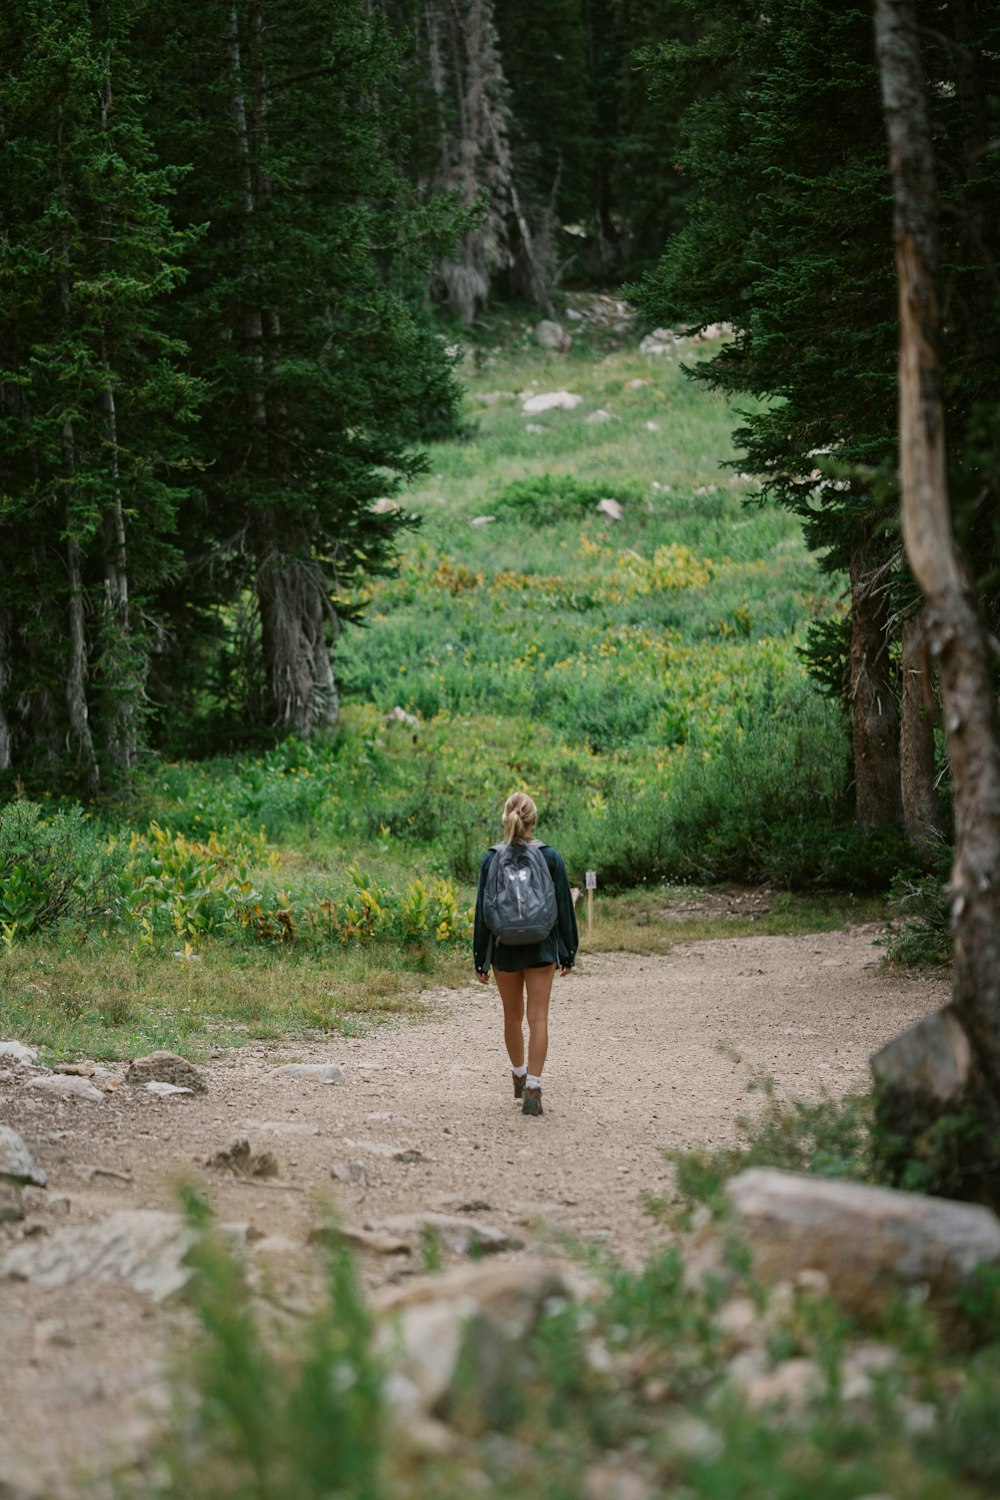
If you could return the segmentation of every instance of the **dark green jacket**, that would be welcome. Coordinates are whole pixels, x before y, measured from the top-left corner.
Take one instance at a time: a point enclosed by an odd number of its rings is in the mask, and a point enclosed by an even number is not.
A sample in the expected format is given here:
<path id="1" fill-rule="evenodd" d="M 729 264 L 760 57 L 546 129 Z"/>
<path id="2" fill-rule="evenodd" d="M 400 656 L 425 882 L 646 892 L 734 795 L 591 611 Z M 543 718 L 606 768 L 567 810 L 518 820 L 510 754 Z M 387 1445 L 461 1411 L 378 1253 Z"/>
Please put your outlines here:
<path id="1" fill-rule="evenodd" d="M 502 972 L 509 972 L 531 967 L 542 967 L 556 962 L 560 967 L 573 966 L 579 944 L 578 931 L 569 883 L 561 857 L 551 846 L 543 845 L 543 854 L 554 882 L 557 904 L 557 923 L 550 936 L 537 944 L 505 945 L 494 939 L 490 964 Z M 495 851 L 491 849 L 484 854 L 480 869 L 475 914 L 473 946 L 475 967 L 478 973 L 486 973 L 490 934 L 483 917 L 483 905 L 486 875 Z"/>

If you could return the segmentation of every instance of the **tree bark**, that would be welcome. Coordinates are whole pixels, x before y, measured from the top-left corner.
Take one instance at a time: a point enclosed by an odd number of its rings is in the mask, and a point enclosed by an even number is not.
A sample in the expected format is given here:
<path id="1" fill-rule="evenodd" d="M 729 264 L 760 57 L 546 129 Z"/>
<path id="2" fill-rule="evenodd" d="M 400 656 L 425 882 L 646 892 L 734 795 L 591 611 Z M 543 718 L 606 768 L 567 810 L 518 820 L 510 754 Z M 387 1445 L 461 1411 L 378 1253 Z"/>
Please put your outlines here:
<path id="1" fill-rule="evenodd" d="M 257 590 L 260 611 L 262 648 L 269 699 L 269 712 L 273 727 L 308 738 L 317 727 L 333 727 L 338 721 L 339 701 L 330 659 L 328 624 L 331 613 L 320 567 L 310 559 L 307 545 L 303 542 L 299 555 L 290 555 L 276 543 L 258 567 Z"/>
<path id="2" fill-rule="evenodd" d="M 900 778 L 904 827 L 909 841 L 919 853 L 928 853 L 938 844 L 943 830 L 942 810 L 935 782 L 934 705 L 921 626 L 919 620 L 910 618 L 902 626 L 902 700 L 900 754 Z"/>
<path id="3" fill-rule="evenodd" d="M 951 888 L 955 956 L 952 1006 L 970 1040 L 990 1100 L 1000 1109 L 1000 722 L 992 674 L 990 638 L 977 609 L 974 588 L 954 537 L 947 488 L 944 423 L 939 364 L 940 313 L 936 278 L 938 259 L 938 198 L 913 0 L 876 0 L 876 33 L 895 199 L 894 221 L 900 321 L 899 407 L 903 530 L 908 559 L 925 599 L 924 630 L 930 654 L 939 674 L 954 789 L 956 845 Z"/>
<path id="4" fill-rule="evenodd" d="M 856 817 L 863 831 L 901 822 L 899 748 L 899 717 L 889 655 L 890 615 L 888 594 L 872 566 L 870 542 L 859 542 L 852 551 L 850 566 L 852 606 L 849 662 L 853 723 Z"/>
<path id="5" fill-rule="evenodd" d="M 66 695 L 70 745 L 78 760 L 84 785 L 89 794 L 95 795 L 99 788 L 99 770 L 90 727 L 87 691 L 87 660 L 88 656 L 84 588 L 82 570 L 82 550 L 73 528 L 73 520 L 68 515 L 66 553 L 69 590 L 68 614 L 69 618 L 70 656 L 66 679 Z M 69 479 L 76 473 L 75 436 L 72 421 L 66 418 L 62 426 L 62 442 L 64 469 Z"/>
<path id="6" fill-rule="evenodd" d="M 12 751 L 10 727 L 6 712 L 5 701 L 10 676 L 9 655 L 10 636 L 8 618 L 0 613 L 0 772 L 10 770 L 12 762 Z"/>

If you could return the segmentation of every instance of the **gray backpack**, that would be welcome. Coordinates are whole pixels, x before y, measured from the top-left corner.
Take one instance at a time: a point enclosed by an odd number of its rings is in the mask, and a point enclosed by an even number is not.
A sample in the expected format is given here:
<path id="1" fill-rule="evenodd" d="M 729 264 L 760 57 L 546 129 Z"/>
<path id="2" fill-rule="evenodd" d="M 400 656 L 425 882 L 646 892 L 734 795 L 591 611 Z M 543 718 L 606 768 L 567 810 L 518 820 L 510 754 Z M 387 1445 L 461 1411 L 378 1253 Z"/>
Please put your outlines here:
<path id="1" fill-rule="evenodd" d="M 541 942 L 550 935 L 557 921 L 557 907 L 555 887 L 543 850 L 546 846 L 536 840 L 493 845 L 494 855 L 486 874 L 483 911 L 485 922 L 492 935 L 490 948 L 494 939 L 505 944 L 527 944 Z"/>

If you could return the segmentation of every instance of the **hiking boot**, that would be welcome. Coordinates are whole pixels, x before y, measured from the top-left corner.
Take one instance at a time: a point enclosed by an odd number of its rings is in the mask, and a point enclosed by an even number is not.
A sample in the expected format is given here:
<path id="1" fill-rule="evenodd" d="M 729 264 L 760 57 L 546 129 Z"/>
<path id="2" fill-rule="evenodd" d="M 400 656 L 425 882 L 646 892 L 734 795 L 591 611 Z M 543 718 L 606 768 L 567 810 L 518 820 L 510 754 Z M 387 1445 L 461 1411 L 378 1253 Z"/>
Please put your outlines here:
<path id="1" fill-rule="evenodd" d="M 514 1095 L 515 1100 L 520 1100 L 523 1096 L 525 1085 L 525 1075 L 518 1075 L 512 1072 Z"/>
<path id="2" fill-rule="evenodd" d="M 540 1087 L 532 1088 L 526 1087 L 523 1092 L 522 1114 L 528 1115 L 541 1116 L 543 1112 Z"/>

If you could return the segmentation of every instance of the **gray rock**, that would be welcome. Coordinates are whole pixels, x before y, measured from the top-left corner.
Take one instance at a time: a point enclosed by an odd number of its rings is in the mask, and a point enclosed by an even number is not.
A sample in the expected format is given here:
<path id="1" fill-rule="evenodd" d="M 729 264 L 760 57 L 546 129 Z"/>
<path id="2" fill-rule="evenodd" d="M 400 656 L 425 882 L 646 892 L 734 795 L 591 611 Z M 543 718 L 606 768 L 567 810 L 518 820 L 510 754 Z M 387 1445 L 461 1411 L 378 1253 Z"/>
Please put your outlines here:
<path id="1" fill-rule="evenodd" d="M 726 1190 L 740 1228 L 754 1251 L 754 1272 L 766 1279 L 794 1278 L 804 1266 L 827 1275 L 833 1296 L 861 1315 L 878 1311 L 898 1287 L 925 1287 L 930 1294 L 947 1293 L 967 1280 L 979 1265 L 1000 1265 L 1000 1220 L 986 1207 L 888 1189 L 800 1175 L 756 1167 L 732 1179 Z"/>
<path id="2" fill-rule="evenodd" d="M 522 403 L 522 413 L 526 415 L 536 415 L 543 412 L 556 409 L 573 410 L 582 404 L 583 397 L 566 391 L 531 394 Z"/>
<path id="3" fill-rule="evenodd" d="M 91 1102 L 104 1102 L 105 1094 L 87 1079 L 79 1076 L 54 1074 L 50 1076 L 34 1078 L 28 1082 L 27 1087 L 32 1090 L 53 1095 L 62 1098 L 78 1098 Z"/>
<path id="4" fill-rule="evenodd" d="M 15 1040 L 0 1041 L 0 1058 L 5 1057 L 24 1064 L 33 1064 L 37 1058 L 37 1051 L 33 1048 Z"/>
<path id="5" fill-rule="evenodd" d="M 457 1393 L 457 1382 L 461 1379 L 463 1400 L 473 1392 L 487 1422 L 496 1415 L 511 1382 L 518 1379 L 524 1339 L 535 1328 L 552 1298 L 571 1298 L 572 1292 L 561 1271 L 545 1262 L 521 1259 L 515 1264 L 465 1267 L 436 1276 L 416 1279 L 400 1290 L 383 1291 L 376 1299 L 379 1347 L 393 1362 L 385 1393 L 395 1416 L 408 1424 L 429 1416 L 446 1416 Z"/>
<path id="6" fill-rule="evenodd" d="M 479 528 L 495 522 L 496 517 L 492 515 L 478 515 L 471 520 L 469 524 L 474 528 Z"/>
<path id="7" fill-rule="evenodd" d="M 0 1179 L 6 1179 L 17 1185 L 30 1183 L 43 1188 L 46 1183 L 46 1175 L 35 1163 L 27 1146 L 23 1140 L 11 1127 L 0 1124 Z"/>
<path id="8" fill-rule="evenodd" d="M 331 1169 L 331 1174 L 336 1180 L 358 1186 L 367 1186 L 367 1176 L 364 1163 L 360 1161 L 353 1161 L 349 1163 L 337 1162 Z"/>
<path id="9" fill-rule="evenodd" d="M 336 1084 L 344 1081 L 345 1076 L 342 1069 L 337 1064 L 288 1064 L 277 1068 L 277 1076 L 282 1076 L 327 1084 Z"/>
<path id="10" fill-rule="evenodd" d="M 597 504 L 596 508 L 598 512 L 606 516 L 613 522 L 617 522 L 622 520 L 624 513 L 623 508 L 618 501 L 609 497 L 601 499 Z"/>
<path id="11" fill-rule="evenodd" d="M 602 408 L 597 408 L 585 418 L 588 425 L 598 425 L 621 420 L 618 416 Z"/>
<path id="12" fill-rule="evenodd" d="M 342 1226 L 333 1231 L 336 1236 L 359 1249 L 369 1251 L 379 1255 L 410 1255 L 412 1251 L 410 1244 L 404 1239 L 387 1233 L 350 1226 Z"/>
<path id="13" fill-rule="evenodd" d="M 46 1238 L 20 1244 L 0 1258 L 0 1279 L 22 1280 L 43 1287 L 59 1287 L 79 1283 L 112 1283 L 120 1280 L 159 1303 L 181 1291 L 192 1273 L 185 1261 L 196 1235 L 182 1215 L 148 1210 L 124 1210 L 113 1213 L 99 1223 L 80 1228 L 66 1227 L 53 1230 Z M 224 1225 L 221 1230 L 231 1242 L 246 1242 L 246 1225 Z"/>
<path id="14" fill-rule="evenodd" d="M 420 720 L 414 715 L 403 709 L 400 705 L 396 705 L 393 709 L 383 716 L 383 723 L 387 728 L 397 724 L 412 728 L 419 727 Z"/>
<path id="15" fill-rule="evenodd" d="M 201 1070 L 186 1058 L 170 1051 L 158 1051 L 133 1061 L 128 1070 L 125 1080 L 127 1084 L 144 1085 L 152 1081 L 172 1084 L 179 1087 L 186 1087 L 199 1094 L 207 1092 L 207 1085 Z"/>
<path id="16" fill-rule="evenodd" d="M 871 1066 L 874 1077 L 879 1084 L 911 1094 L 928 1094 L 943 1104 L 959 1098 L 969 1089 L 972 1072 L 972 1055 L 969 1040 L 954 1009 L 949 1006 L 919 1021 L 872 1056 Z"/>
<path id="17" fill-rule="evenodd" d="M 508 1250 L 523 1248 L 523 1241 L 504 1230 L 474 1220 L 459 1218 L 446 1214 L 430 1211 L 421 1213 L 392 1216 L 381 1223 L 379 1227 L 401 1235 L 436 1232 L 447 1249 L 457 1255 L 497 1253 Z"/>
<path id="18" fill-rule="evenodd" d="M 152 1094 L 163 1097 L 178 1095 L 193 1095 L 195 1091 L 190 1087 L 157 1080 L 153 1080 L 145 1084 L 145 1090 Z"/>
<path id="19" fill-rule="evenodd" d="M 569 352 L 572 347 L 572 339 L 558 322 L 546 319 L 539 322 L 534 331 L 534 336 L 539 346 L 553 352 L 564 353 Z"/>

